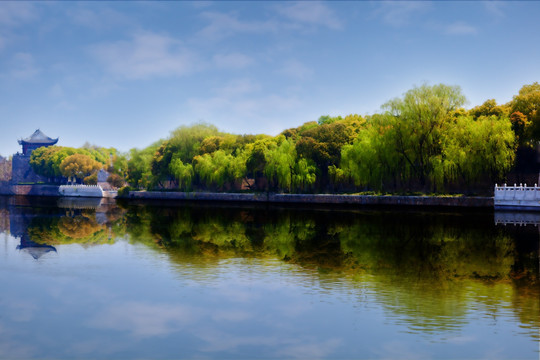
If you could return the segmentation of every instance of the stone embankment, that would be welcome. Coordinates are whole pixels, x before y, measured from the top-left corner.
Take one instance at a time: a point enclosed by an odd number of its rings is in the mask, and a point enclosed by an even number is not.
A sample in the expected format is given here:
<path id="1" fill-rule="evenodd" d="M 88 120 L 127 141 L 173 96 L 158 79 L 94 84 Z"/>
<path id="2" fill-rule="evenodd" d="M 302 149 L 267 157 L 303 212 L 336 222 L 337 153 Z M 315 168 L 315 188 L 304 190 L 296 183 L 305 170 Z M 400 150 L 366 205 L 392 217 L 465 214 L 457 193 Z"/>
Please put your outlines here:
<path id="1" fill-rule="evenodd" d="M 493 197 L 456 197 L 434 196 L 390 196 L 356 195 L 316 194 L 284 194 L 262 193 L 258 194 L 248 193 L 215 193 L 193 192 L 165 192 L 143 191 L 129 192 L 128 199 L 151 200 L 201 201 L 247 202 L 264 203 L 299 204 L 324 204 L 347 205 L 382 205 L 391 206 L 395 205 L 408 206 L 456 207 L 485 208 L 493 208 Z"/>
<path id="2" fill-rule="evenodd" d="M 38 184 L 28 185 L 14 185 L 7 183 L 0 183 L 0 195 L 11 195 L 34 196 L 60 196 L 58 191 L 59 187 L 54 185 L 42 185 Z"/>
<path id="3" fill-rule="evenodd" d="M 74 185 L 64 185 L 60 186 L 56 185 L 31 184 L 27 185 L 18 185 L 7 182 L 0 182 L 0 195 L 16 195 L 25 196 L 58 197 L 62 196 L 73 197 L 87 197 L 110 198 L 115 198 L 118 192 L 114 190 L 105 191 L 100 186 Z"/>
<path id="4" fill-rule="evenodd" d="M 418 206 L 441 207 L 486 208 L 494 208 L 494 197 L 464 197 L 428 196 L 389 196 L 355 195 L 319 194 L 286 194 L 264 193 L 218 193 L 196 192 L 169 192 L 147 191 L 131 191 L 127 198 L 141 200 L 162 200 L 185 201 L 265 203 L 284 204 L 294 204 L 307 205 L 311 204 L 326 205 L 342 205 L 365 206 L 377 205 L 390 206 Z M 61 197 L 59 186 L 49 185 L 14 185 L 6 183 L 0 183 L 0 195 L 46 196 Z M 116 191 L 103 191 L 102 198 L 116 198 Z"/>

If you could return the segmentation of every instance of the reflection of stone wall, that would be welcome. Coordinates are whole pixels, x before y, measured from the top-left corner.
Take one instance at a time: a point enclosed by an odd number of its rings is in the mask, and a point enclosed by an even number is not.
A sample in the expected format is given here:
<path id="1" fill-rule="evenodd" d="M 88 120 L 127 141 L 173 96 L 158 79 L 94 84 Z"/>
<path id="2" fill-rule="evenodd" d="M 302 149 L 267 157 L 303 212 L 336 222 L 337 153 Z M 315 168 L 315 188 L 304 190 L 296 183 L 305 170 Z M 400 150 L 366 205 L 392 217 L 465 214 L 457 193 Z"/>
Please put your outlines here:
<path id="1" fill-rule="evenodd" d="M 12 182 L 16 184 L 16 183 L 27 182 L 45 182 L 46 180 L 45 178 L 34 173 L 29 163 L 30 159 L 30 155 L 15 154 L 12 159 Z"/>
<path id="2" fill-rule="evenodd" d="M 9 233 L 10 231 L 10 215 L 8 210 L 6 209 L 0 209 L 0 233 Z"/>

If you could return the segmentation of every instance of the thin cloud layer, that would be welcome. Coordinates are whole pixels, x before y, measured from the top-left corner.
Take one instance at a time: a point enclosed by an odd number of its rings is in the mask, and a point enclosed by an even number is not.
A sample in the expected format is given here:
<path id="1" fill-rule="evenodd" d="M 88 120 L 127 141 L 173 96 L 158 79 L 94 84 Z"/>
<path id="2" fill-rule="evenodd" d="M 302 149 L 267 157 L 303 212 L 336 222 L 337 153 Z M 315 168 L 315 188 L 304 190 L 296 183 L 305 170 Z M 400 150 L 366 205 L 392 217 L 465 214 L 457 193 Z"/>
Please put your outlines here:
<path id="1" fill-rule="evenodd" d="M 277 6 L 276 9 L 278 13 L 287 19 L 302 24 L 326 27 L 332 29 L 343 29 L 344 25 L 343 20 L 338 18 L 334 11 L 322 2 L 304 2 L 300 1 L 295 3 Z"/>
<path id="2" fill-rule="evenodd" d="M 123 150 L 148 145 L 179 126 L 202 120 L 215 124 L 223 131 L 277 134 L 283 130 L 316 119 L 323 114 L 338 115 L 374 113 L 386 101 L 400 94 L 419 82 L 460 84 L 472 105 L 480 104 L 488 98 L 495 98 L 499 104 L 509 101 L 522 85 L 539 80 L 540 51 L 532 45 L 540 41 L 540 26 L 536 15 L 540 10 L 539 2 L 310 2 L 216 2 L 208 3 L 172 2 L 100 2 L 80 3 L 0 2 L 0 88 L 4 118 L 11 122 L 0 135 L 0 154 L 9 155 L 19 150 L 16 138 L 46 125 L 67 144 L 75 146 L 86 141 Z M 527 55 L 519 58 L 500 50 L 500 43 L 511 43 L 517 48 L 527 48 Z M 72 131 L 70 125 L 75 118 L 81 124 L 95 124 L 87 132 Z M 118 138 L 117 134 L 126 132 L 130 135 Z M 128 130 L 121 124 L 132 123 Z M 490 62 L 474 60 L 490 58 Z"/>
<path id="3" fill-rule="evenodd" d="M 196 66 L 196 59 L 193 53 L 182 46 L 181 42 L 168 36 L 148 32 L 135 35 L 131 41 L 121 41 L 110 43 L 105 43 L 92 46 L 90 50 L 93 56 L 104 65 L 107 71 L 115 75 L 129 79 L 142 79 L 154 76 L 162 77 L 165 76 L 178 76 L 185 75 L 195 70 Z"/>
<path id="4" fill-rule="evenodd" d="M 0 27 L 6 27 L 17 26 L 34 20 L 38 18 L 38 13 L 33 4 L 26 2 L 6 2 L 8 1 L 0 3 Z"/>
<path id="5" fill-rule="evenodd" d="M 463 35 L 476 34 L 477 30 L 474 26 L 467 24 L 463 22 L 457 22 L 447 26 L 445 31 L 447 34 L 454 35 Z"/>
<path id="6" fill-rule="evenodd" d="M 271 20 L 259 21 L 253 20 L 249 21 L 240 19 L 238 14 L 233 12 L 229 13 L 211 12 L 210 11 L 201 13 L 201 17 L 209 23 L 203 29 L 198 32 L 198 36 L 208 40 L 216 41 L 233 35 L 245 33 L 250 34 L 260 34 L 277 31 L 279 27 L 277 22 Z"/>
<path id="7" fill-rule="evenodd" d="M 378 4 L 378 6 L 373 13 L 376 17 L 381 18 L 385 24 L 395 27 L 400 27 L 411 24 L 416 18 L 425 13 L 431 8 L 431 3 L 422 1 L 383 1 Z"/>

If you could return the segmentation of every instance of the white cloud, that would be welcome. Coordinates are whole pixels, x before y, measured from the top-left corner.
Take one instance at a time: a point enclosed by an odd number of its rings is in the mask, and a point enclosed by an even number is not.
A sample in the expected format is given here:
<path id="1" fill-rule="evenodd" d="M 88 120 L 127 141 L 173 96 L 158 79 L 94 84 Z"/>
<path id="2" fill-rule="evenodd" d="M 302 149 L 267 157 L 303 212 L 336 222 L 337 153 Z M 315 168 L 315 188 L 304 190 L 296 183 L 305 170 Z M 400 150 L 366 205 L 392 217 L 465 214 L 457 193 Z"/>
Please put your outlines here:
<path id="1" fill-rule="evenodd" d="M 116 305 L 110 307 L 91 321 L 90 325 L 101 329 L 105 329 L 131 332 L 133 335 L 143 337 L 150 337 L 170 334 L 181 329 L 195 321 L 195 314 L 193 310 L 179 305 L 157 304 L 149 304 L 133 302 L 128 304 Z"/>
<path id="2" fill-rule="evenodd" d="M 407 25 L 412 22 L 414 17 L 418 14 L 424 13 L 431 7 L 431 3 L 420 1 L 382 1 L 373 13 L 376 16 L 381 18 L 386 24 L 396 27 L 401 27 Z"/>
<path id="3" fill-rule="evenodd" d="M 343 27 L 342 22 L 336 15 L 334 11 L 321 2 L 305 1 L 307 2 L 298 2 L 291 4 L 283 5 L 276 7 L 277 12 L 288 19 L 301 24 L 308 25 L 324 26 L 333 29 L 340 29 Z"/>
<path id="4" fill-rule="evenodd" d="M 197 66 L 196 56 L 190 51 L 183 47 L 179 41 L 167 36 L 147 32 L 135 35 L 131 41 L 122 41 L 111 43 L 98 44 L 89 48 L 91 52 L 107 69 L 110 73 L 129 79 L 139 79 L 157 76 L 179 76 L 188 74 L 195 70 Z"/>
<path id="5" fill-rule="evenodd" d="M 270 92 L 266 93 L 259 84 L 247 79 L 234 80 L 224 86 L 214 90 L 215 95 L 207 98 L 188 98 L 186 105 L 191 117 L 210 122 L 229 131 L 244 133 L 276 133 L 283 130 L 279 121 L 295 112 L 302 104 L 294 94 L 288 94 L 284 91 L 279 94 Z M 236 291 L 235 296 L 239 295 Z"/>
<path id="6" fill-rule="evenodd" d="M 35 66 L 35 62 L 33 56 L 28 53 L 16 53 L 13 57 L 12 62 L 13 66 L 9 71 L 8 75 L 15 78 L 24 79 L 28 79 L 34 77 L 40 70 Z"/>
<path id="7" fill-rule="evenodd" d="M 233 13 L 204 12 L 200 15 L 210 23 L 200 31 L 198 35 L 208 40 L 216 40 L 240 33 L 264 33 L 277 31 L 279 28 L 278 23 L 270 20 L 266 21 L 244 21 L 239 19 L 237 14 Z"/>
<path id="8" fill-rule="evenodd" d="M 505 14 L 504 9 L 506 5 L 503 1 L 484 1 L 482 3 L 487 11 L 489 13 L 499 18 L 505 17 Z"/>
<path id="9" fill-rule="evenodd" d="M 477 33 L 477 29 L 473 26 L 467 24 L 463 22 L 456 22 L 447 26 L 446 27 L 445 32 L 446 34 L 455 35 L 464 35 L 475 34 Z"/>
<path id="10" fill-rule="evenodd" d="M 198 9 L 211 7 L 213 3 L 213 1 L 197 0 L 199 1 L 190 2 L 190 4 L 193 8 Z"/>
<path id="11" fill-rule="evenodd" d="M 297 60 L 293 59 L 285 62 L 277 71 L 279 73 L 285 75 L 289 77 L 300 79 L 305 79 L 311 77 L 313 73 L 313 70 Z"/>
<path id="12" fill-rule="evenodd" d="M 254 316 L 250 313 L 245 311 L 235 310 L 229 310 L 225 311 L 218 311 L 212 315 L 212 319 L 215 321 L 222 322 L 240 322 L 252 319 L 253 317 Z"/>
<path id="13" fill-rule="evenodd" d="M 249 79 L 236 79 L 217 89 L 215 91 L 218 95 L 224 97 L 233 98 L 247 94 L 252 94 L 261 90 L 261 86 Z"/>
<path id="14" fill-rule="evenodd" d="M 25 2 L 14 2 L 2 1 L 0 4 L 0 26 L 16 26 L 26 22 L 31 21 L 37 18 L 37 14 L 34 7 L 31 3 Z"/>
<path id="15" fill-rule="evenodd" d="M 247 67 L 253 63 L 253 59 L 243 54 L 237 53 L 230 53 L 228 54 L 217 54 L 213 56 L 213 61 L 216 66 L 220 68 L 228 68 L 239 69 Z"/>
<path id="16" fill-rule="evenodd" d="M 278 352 L 279 356 L 283 358 L 309 359 L 313 359 L 329 357 L 333 351 L 343 345 L 343 340 L 335 338 L 331 339 L 322 340 L 316 339 L 302 339 L 304 341 L 289 345 L 287 344 L 281 346 Z"/>
<path id="17" fill-rule="evenodd" d="M 87 8 L 82 8 L 72 9 L 67 12 L 67 15 L 71 22 L 77 25 L 96 30 L 106 30 L 115 27 L 125 27 L 131 25 L 132 21 L 127 16 L 112 9 L 102 7 L 98 7 L 95 11 Z"/>
<path id="18" fill-rule="evenodd" d="M 16 2 L 0 1 L 0 51 L 9 43 L 16 43 L 18 37 L 14 28 L 21 26 L 36 19 L 37 18 L 37 14 L 33 5 L 27 2 Z"/>

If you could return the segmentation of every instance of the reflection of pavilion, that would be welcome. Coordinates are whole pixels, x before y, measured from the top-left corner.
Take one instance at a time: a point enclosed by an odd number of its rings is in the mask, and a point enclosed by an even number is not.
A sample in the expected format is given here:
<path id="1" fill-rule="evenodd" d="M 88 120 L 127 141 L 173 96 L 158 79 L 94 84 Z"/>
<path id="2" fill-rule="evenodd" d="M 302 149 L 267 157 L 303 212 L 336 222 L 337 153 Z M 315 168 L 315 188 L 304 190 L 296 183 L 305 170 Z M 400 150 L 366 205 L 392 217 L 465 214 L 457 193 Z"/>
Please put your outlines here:
<path id="1" fill-rule="evenodd" d="M 36 243 L 28 239 L 28 235 L 22 235 L 20 245 L 16 246 L 18 250 L 25 251 L 31 255 L 34 259 L 38 260 L 42 256 L 47 253 L 52 251 L 56 252 L 56 248 L 50 245 Z"/>
<path id="2" fill-rule="evenodd" d="M 9 207 L 10 232 L 13 237 L 20 238 L 20 245 L 16 246 L 18 250 L 24 251 L 31 255 L 35 259 L 37 260 L 48 252 L 56 252 L 56 248 L 50 245 L 44 244 L 40 244 L 30 240 L 28 233 L 28 227 L 33 218 L 36 217 L 35 213 L 29 210 L 33 208 L 25 206 L 20 206 L 20 204 L 12 204 Z"/>

